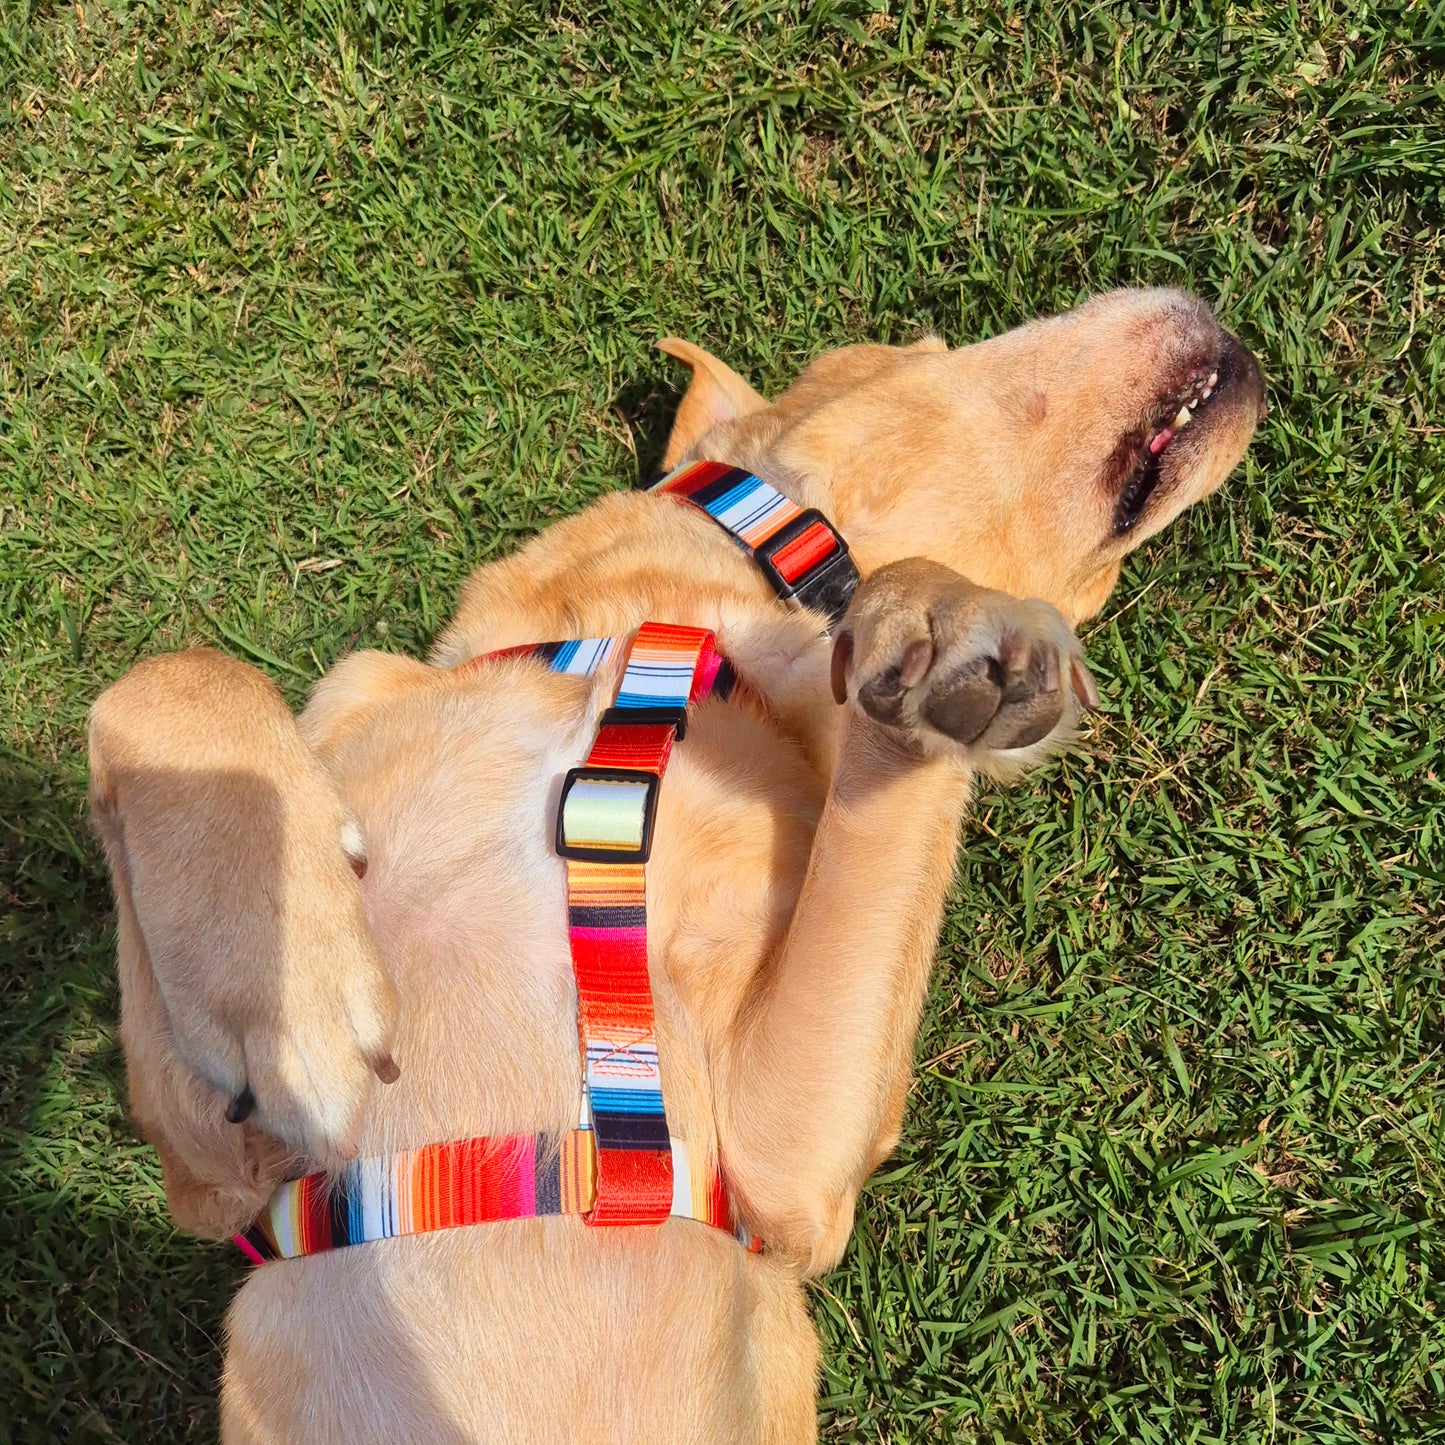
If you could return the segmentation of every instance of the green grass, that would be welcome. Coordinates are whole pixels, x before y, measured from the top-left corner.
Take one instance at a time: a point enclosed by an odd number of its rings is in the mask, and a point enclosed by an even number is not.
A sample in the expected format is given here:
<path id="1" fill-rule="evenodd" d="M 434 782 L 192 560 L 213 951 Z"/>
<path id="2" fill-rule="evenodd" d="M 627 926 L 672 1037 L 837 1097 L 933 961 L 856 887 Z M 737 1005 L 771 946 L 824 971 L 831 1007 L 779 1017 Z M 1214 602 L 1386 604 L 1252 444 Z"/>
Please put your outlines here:
<path id="1" fill-rule="evenodd" d="M 1444 340 L 1445 14 L 1438 3 L 1002 7 L 613 4 L 220 3 L 0 2 L 0 674 L 0 1413 L 15 1439 L 173 1440 L 213 1432 L 219 1324 L 240 1260 L 170 1232 L 153 1159 L 124 1118 L 107 883 L 84 817 L 83 716 L 100 689 L 145 653 L 204 640 L 257 661 L 295 697 L 347 647 L 423 648 L 439 629 L 465 572 L 656 462 L 679 377 L 649 346 L 668 332 L 699 338 L 768 387 L 828 344 L 936 330 L 961 342 L 1121 282 L 1184 283 L 1212 298 L 1268 369 L 1272 414 L 1230 486 L 1136 556 L 1087 644 L 1107 704 L 1084 751 L 1015 793 L 987 792 L 964 850 L 903 1150 L 867 1191 L 850 1257 L 815 1295 L 826 1346 L 824 1420 L 832 1441 L 1426 1442 L 1445 1432 L 1445 1036 L 1441 909 L 1445 706 Z"/>

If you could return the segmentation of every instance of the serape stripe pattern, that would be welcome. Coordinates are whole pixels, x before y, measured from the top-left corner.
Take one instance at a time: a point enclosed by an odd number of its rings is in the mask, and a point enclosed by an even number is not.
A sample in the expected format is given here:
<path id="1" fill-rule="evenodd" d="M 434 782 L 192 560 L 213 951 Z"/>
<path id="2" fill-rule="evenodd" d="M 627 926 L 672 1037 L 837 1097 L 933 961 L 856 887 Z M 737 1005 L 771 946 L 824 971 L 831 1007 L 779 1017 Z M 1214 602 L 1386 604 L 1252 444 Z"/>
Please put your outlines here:
<path id="1" fill-rule="evenodd" d="M 576 1129 L 562 1136 L 498 1136 L 430 1146 L 385 1157 L 355 1161 L 335 1177 L 317 1173 L 282 1185 L 260 1218 L 234 1241 L 254 1264 L 315 1254 L 355 1244 L 515 1218 L 589 1214 L 596 1196 L 596 1149 L 591 1129 Z M 748 1232 L 735 1226 L 718 1171 L 690 1158 L 684 1141 L 672 1140 L 674 1187 L 670 1213 L 723 1228 L 755 1253 L 762 1247 Z"/>
<path id="2" fill-rule="evenodd" d="M 661 480 L 653 490 L 684 499 L 703 509 L 738 540 L 746 550 L 753 551 L 802 514 L 802 509 L 767 483 L 745 470 L 710 461 L 701 461 L 684 466 Z"/>
<path id="3" fill-rule="evenodd" d="M 650 812 L 677 733 L 673 725 L 641 720 L 604 722 L 584 764 L 564 793 L 559 838 L 567 848 L 587 849 L 588 858 L 566 856 L 570 943 L 577 987 L 579 1036 L 598 1159 L 597 1197 L 588 1222 L 601 1225 L 657 1224 L 670 1213 L 674 1192 L 673 1163 L 654 1028 L 653 999 L 648 975 L 645 865 L 635 860 L 650 836 Z M 709 691 L 720 665 L 711 631 L 647 622 L 632 640 L 610 719 L 629 711 L 681 708 Z M 598 856 L 616 851 L 616 863 Z"/>
<path id="4" fill-rule="evenodd" d="M 613 658 L 618 648 L 625 645 L 625 640 L 608 637 L 521 645 L 484 654 L 460 665 L 459 671 L 474 669 L 496 660 L 517 657 L 535 659 L 551 671 L 566 675 L 591 676 Z M 692 702 L 707 697 L 724 700 L 731 696 L 738 684 L 737 674 L 730 661 L 715 651 L 710 676 L 704 676 L 705 688 Z"/>
<path id="5" fill-rule="evenodd" d="M 743 469 L 705 460 L 684 467 L 661 480 L 653 490 L 683 499 L 704 510 L 752 554 L 804 515 L 803 509 L 761 479 Z M 769 561 L 789 587 L 795 587 L 811 570 L 841 551 L 839 540 L 827 523 L 818 518 L 773 553 Z"/>
<path id="6" fill-rule="evenodd" d="M 590 676 L 602 667 L 615 653 L 620 641 L 610 637 L 520 645 L 487 653 L 460 665 L 462 671 L 481 667 L 489 662 L 516 657 L 532 658 L 544 664 L 550 671 L 574 676 Z"/>

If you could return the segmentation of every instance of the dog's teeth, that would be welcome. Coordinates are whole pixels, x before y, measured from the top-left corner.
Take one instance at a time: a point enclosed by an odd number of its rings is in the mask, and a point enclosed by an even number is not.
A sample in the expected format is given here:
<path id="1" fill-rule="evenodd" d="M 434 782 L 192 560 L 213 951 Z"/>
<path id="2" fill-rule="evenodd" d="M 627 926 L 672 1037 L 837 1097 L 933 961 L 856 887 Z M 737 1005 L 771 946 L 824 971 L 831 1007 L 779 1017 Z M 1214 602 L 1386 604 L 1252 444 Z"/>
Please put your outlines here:
<path id="1" fill-rule="evenodd" d="M 1218 372 L 1213 370 L 1207 379 L 1206 384 L 1206 394 L 1216 386 L 1218 382 Z"/>
<path id="2" fill-rule="evenodd" d="M 1188 404 L 1184 404 L 1180 409 L 1171 423 L 1171 427 L 1176 431 L 1188 425 L 1192 419 L 1192 412 Z"/>
<path id="3" fill-rule="evenodd" d="M 1213 388 L 1206 386 L 1201 395 L 1201 401 L 1206 400 L 1212 395 Z"/>

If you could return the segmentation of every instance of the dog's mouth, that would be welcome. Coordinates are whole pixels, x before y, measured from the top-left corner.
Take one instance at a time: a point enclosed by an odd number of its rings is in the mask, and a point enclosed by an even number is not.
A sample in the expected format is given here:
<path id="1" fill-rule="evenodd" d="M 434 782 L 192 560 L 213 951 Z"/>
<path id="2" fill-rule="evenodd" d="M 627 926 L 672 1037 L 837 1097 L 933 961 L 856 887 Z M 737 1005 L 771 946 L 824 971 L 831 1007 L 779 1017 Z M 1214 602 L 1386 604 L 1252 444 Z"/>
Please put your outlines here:
<path id="1" fill-rule="evenodd" d="M 1230 333 L 1221 331 L 1218 344 L 1185 368 L 1156 401 L 1145 425 L 1127 432 L 1114 451 L 1109 470 L 1115 502 L 1111 541 L 1116 542 L 1132 534 L 1161 491 L 1174 491 L 1180 484 L 1190 486 L 1193 501 L 1223 477 L 1199 479 L 1199 466 L 1218 466 L 1217 431 L 1244 426 L 1238 438 L 1241 451 L 1258 420 L 1266 414 L 1263 378 L 1255 358 Z"/>
<path id="2" fill-rule="evenodd" d="M 1115 509 L 1113 531 L 1115 538 L 1124 536 L 1134 528 L 1161 483 L 1167 454 L 1191 426 L 1199 426 L 1228 384 L 1227 358 L 1221 357 L 1191 369 L 1183 381 L 1158 401 L 1152 421 L 1141 433 L 1133 433 L 1121 449 L 1132 466 L 1120 491 Z"/>

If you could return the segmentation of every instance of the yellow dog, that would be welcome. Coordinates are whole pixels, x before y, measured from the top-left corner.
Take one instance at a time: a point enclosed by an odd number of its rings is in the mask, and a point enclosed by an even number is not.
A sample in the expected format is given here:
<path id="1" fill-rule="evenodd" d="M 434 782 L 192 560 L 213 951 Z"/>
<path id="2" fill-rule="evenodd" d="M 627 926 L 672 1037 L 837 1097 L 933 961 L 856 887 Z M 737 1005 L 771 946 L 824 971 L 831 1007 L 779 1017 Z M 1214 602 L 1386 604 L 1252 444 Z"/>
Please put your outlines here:
<path id="1" fill-rule="evenodd" d="M 472 577 L 430 664 L 372 652 L 346 657 L 322 679 L 299 720 L 249 666 L 205 650 L 146 660 L 98 700 L 91 722 L 92 795 L 118 895 L 123 1036 L 135 1114 L 160 1153 L 176 1222 L 207 1237 L 246 1228 L 285 1178 L 447 1141 L 523 1133 L 565 1137 L 580 1117 L 577 1014 L 562 863 L 551 838 L 561 776 L 584 756 L 616 688 L 619 658 L 590 677 L 563 676 L 522 655 L 461 667 L 489 652 L 558 638 L 626 638 L 648 619 L 709 630 L 745 686 L 694 706 L 660 794 L 646 879 L 647 955 L 670 1132 L 687 1141 L 694 1167 L 720 1170 L 733 1216 L 766 1242 L 760 1255 L 694 1219 L 608 1230 L 564 1214 L 419 1234 L 266 1265 L 251 1275 L 230 1310 L 222 1403 L 222 1438 L 238 1441 L 805 1441 L 815 1438 L 816 1345 L 802 1283 L 841 1258 L 861 1184 L 897 1141 L 919 1015 L 973 774 L 1016 775 L 1060 746 L 1093 688 L 1071 627 L 1103 606 L 1126 553 L 1220 483 L 1244 452 L 1263 405 L 1259 368 L 1200 302 L 1173 291 L 1120 292 L 977 345 L 853 346 L 824 355 L 772 404 L 694 345 L 662 343 L 694 369 L 666 457 L 736 465 L 827 516 L 863 577 L 841 622 L 780 602 L 760 569 L 705 513 L 663 495 L 613 494 Z"/>

